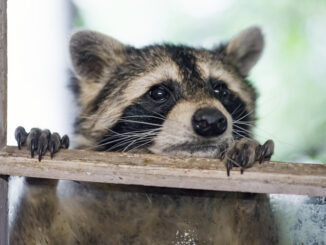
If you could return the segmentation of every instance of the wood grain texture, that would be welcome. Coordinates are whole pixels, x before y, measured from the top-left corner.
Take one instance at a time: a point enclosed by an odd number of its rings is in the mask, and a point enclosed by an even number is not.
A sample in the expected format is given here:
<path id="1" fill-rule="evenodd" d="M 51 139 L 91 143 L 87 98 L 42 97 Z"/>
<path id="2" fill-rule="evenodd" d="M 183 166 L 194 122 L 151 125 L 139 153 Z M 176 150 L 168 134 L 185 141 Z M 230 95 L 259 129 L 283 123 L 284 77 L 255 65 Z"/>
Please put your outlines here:
<path id="1" fill-rule="evenodd" d="M 226 191 L 295 194 L 326 196 L 326 165 L 320 164 L 287 163 L 277 162 L 266 162 L 247 170 L 241 175 L 239 169 L 233 168 L 230 177 L 227 177 L 225 168 L 223 163 L 217 159 L 174 157 L 149 154 L 139 154 L 95 152 L 76 150 L 64 150 L 57 154 L 52 161 L 47 155 L 40 163 L 36 158 L 32 159 L 26 150 L 19 151 L 17 147 L 7 146 L 0 154 L 0 174 L 47 178 L 122 184 L 128 184 L 166 187 Z"/>
<path id="2" fill-rule="evenodd" d="M 0 149 L 6 146 L 7 142 L 6 138 L 7 136 L 7 0 L 0 0 Z M 7 176 L 0 176 L 0 245 L 6 245 L 9 243 L 8 240 L 8 185 Z"/>

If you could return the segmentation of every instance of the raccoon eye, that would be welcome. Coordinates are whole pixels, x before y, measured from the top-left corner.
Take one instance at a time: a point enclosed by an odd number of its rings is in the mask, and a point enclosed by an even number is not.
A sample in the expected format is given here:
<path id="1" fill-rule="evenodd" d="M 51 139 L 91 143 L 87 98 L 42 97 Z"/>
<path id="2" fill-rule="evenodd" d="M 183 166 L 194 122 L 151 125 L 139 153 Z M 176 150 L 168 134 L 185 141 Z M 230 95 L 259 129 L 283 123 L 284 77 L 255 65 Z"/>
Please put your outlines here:
<path id="1" fill-rule="evenodd" d="M 216 96 L 218 98 L 226 98 L 228 97 L 230 93 L 228 89 L 226 84 L 222 82 L 218 81 L 213 81 L 215 82 L 211 82 L 211 86 L 215 97 Z"/>
<path id="2" fill-rule="evenodd" d="M 149 95 L 155 102 L 162 103 L 166 101 L 170 96 L 170 94 L 167 89 L 163 86 L 155 86 L 149 90 Z"/>

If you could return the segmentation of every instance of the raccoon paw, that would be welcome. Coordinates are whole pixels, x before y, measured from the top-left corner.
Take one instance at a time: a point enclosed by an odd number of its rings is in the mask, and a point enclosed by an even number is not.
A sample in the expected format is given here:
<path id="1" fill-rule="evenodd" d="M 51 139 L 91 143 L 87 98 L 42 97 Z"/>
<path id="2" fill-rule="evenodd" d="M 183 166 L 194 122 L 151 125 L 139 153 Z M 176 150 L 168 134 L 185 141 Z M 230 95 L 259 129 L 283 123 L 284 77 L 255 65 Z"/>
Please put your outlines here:
<path id="1" fill-rule="evenodd" d="M 237 141 L 229 148 L 225 154 L 226 155 L 225 159 L 225 163 L 227 171 L 227 175 L 230 176 L 230 170 L 234 167 L 241 167 L 241 175 L 245 169 L 251 167 L 257 161 L 261 163 L 266 160 L 270 160 L 271 157 L 274 152 L 274 142 L 271 140 L 266 141 L 262 146 L 256 140 L 245 138 L 247 139 L 241 139 Z"/>
<path id="2" fill-rule="evenodd" d="M 18 148 L 21 149 L 22 146 L 26 145 L 30 152 L 33 159 L 35 151 L 38 155 L 38 160 L 41 161 L 42 157 L 47 153 L 45 152 L 50 151 L 51 158 L 53 157 L 54 153 L 58 152 L 62 148 L 67 149 L 69 146 L 69 138 L 66 134 L 61 138 L 58 133 L 51 133 L 49 129 L 42 130 L 38 128 L 32 128 L 28 134 L 23 127 L 20 126 L 15 129 L 15 138 L 18 144 Z"/>

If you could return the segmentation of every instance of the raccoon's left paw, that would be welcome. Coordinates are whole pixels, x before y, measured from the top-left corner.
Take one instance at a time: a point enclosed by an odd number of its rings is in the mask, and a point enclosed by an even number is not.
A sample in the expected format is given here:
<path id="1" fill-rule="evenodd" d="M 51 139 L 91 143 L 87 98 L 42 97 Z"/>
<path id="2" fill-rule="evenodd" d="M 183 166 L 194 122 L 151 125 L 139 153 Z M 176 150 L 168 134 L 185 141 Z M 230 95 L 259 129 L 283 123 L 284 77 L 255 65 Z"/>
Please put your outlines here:
<path id="1" fill-rule="evenodd" d="M 234 167 L 241 167 L 241 175 L 245 169 L 251 167 L 257 161 L 261 163 L 266 160 L 270 160 L 270 159 L 274 152 L 274 142 L 271 140 L 266 141 L 262 146 L 257 141 L 252 139 L 245 138 L 237 141 L 229 148 L 225 154 L 225 163 L 228 177 L 233 166 Z"/>
<path id="2" fill-rule="evenodd" d="M 18 144 L 18 148 L 21 149 L 22 146 L 27 145 L 32 157 L 34 157 L 34 153 L 37 152 L 39 161 L 40 161 L 47 151 L 50 151 L 51 158 L 53 157 L 54 153 L 58 152 L 62 148 L 68 149 L 69 145 L 69 138 L 66 134 L 61 138 L 58 133 L 51 133 L 48 129 L 43 130 L 36 128 L 32 128 L 28 134 L 23 127 L 20 126 L 15 129 L 15 138 Z"/>

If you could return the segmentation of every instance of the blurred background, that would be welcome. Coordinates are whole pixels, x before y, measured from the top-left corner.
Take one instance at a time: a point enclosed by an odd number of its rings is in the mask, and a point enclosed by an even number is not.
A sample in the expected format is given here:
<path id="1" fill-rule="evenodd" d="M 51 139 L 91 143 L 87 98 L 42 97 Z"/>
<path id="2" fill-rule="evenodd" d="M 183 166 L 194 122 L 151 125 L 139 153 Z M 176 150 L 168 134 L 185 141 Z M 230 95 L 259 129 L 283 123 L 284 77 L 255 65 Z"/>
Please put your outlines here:
<path id="1" fill-rule="evenodd" d="M 27 128 L 38 126 L 45 127 L 64 133 L 71 133 L 74 114 L 73 106 L 69 106 L 72 100 L 71 95 L 67 88 L 69 73 L 68 41 L 71 31 L 76 27 L 93 29 L 110 35 L 125 43 L 139 47 L 149 44 L 163 42 L 180 43 L 209 48 L 221 42 L 226 41 L 243 29 L 253 25 L 259 25 L 265 34 L 266 48 L 262 57 L 250 75 L 250 79 L 257 88 L 260 94 L 258 102 L 258 123 L 256 129 L 256 136 L 261 141 L 271 138 L 276 142 L 275 160 L 289 161 L 326 162 L 326 47 L 326 0 L 294 1 L 288 0 L 264 1 L 252 0 L 248 1 L 234 0 L 217 1 L 213 0 L 190 1 L 186 0 L 172 0 L 160 1 L 140 0 L 134 1 L 76 0 L 72 1 L 60 0 L 53 1 L 47 0 L 12 0 L 8 2 L 9 30 L 9 131 L 8 140 L 10 144 L 14 144 L 13 132 L 17 125 L 22 124 Z"/>
<path id="2" fill-rule="evenodd" d="M 260 95 L 258 102 L 258 121 L 255 133 L 260 142 L 272 138 L 277 146 L 273 160 L 309 162 L 326 162 L 326 4 L 325 0 L 304 1 L 280 0 L 270 1 L 248 0 L 225 0 L 221 1 L 207 0 L 171 0 L 161 1 L 139 0 L 111 0 L 9 0 L 8 5 L 9 92 L 8 113 L 8 144 L 15 144 L 13 134 L 16 127 L 21 124 L 28 130 L 32 127 L 48 128 L 61 134 L 68 133 L 72 135 L 72 127 L 76 108 L 71 94 L 68 89 L 70 63 L 68 53 L 69 34 L 76 28 L 87 28 L 108 34 L 127 44 L 139 47 L 149 44 L 163 42 L 179 43 L 210 48 L 218 43 L 226 41 L 243 29 L 253 25 L 261 26 L 265 36 L 266 46 L 263 56 L 251 73 L 250 79 L 258 90 Z M 326 205 L 324 199 L 295 196 L 270 195 L 279 221 L 283 244 L 326 244 Z"/>

